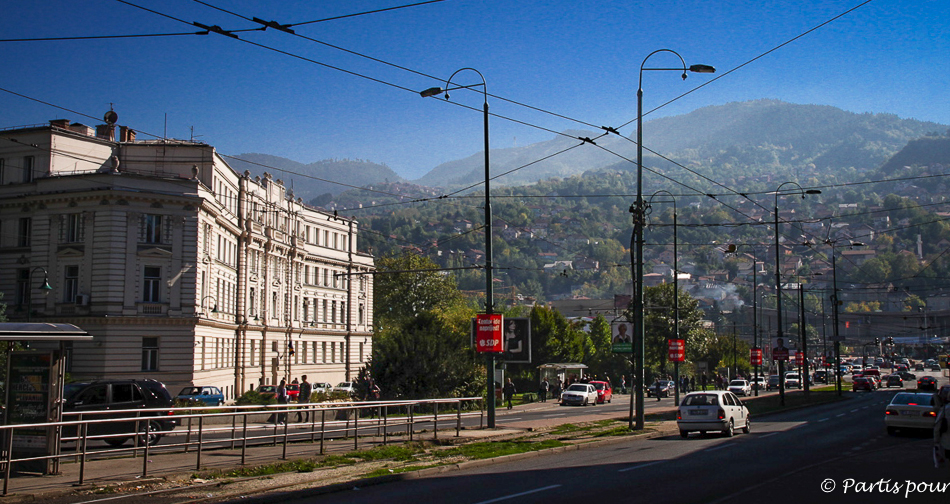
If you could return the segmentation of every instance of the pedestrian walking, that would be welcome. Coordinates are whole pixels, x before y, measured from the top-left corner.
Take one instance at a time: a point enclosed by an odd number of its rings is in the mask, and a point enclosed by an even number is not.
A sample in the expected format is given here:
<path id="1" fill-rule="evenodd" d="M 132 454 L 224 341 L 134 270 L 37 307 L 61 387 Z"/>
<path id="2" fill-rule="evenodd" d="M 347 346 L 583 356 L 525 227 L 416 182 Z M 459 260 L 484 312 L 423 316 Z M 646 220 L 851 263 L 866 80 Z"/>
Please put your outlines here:
<path id="1" fill-rule="evenodd" d="M 623 394 L 627 394 L 626 380 L 624 376 L 622 374 L 621 379 L 621 393 Z"/>
<path id="2" fill-rule="evenodd" d="M 708 380 L 707 376 L 704 372 L 701 378 L 701 382 L 702 390 L 705 392 L 707 389 Z"/>
<path id="3" fill-rule="evenodd" d="M 312 384 L 308 382 L 306 375 L 302 375 L 302 380 L 300 384 L 298 397 L 297 400 L 298 404 L 306 404 L 310 403 L 310 399 L 313 389 Z M 297 422 L 305 421 L 309 422 L 310 418 L 310 414 L 309 407 L 304 407 L 303 411 L 298 408 L 297 413 Z M 302 412 L 304 416 L 302 418 Z"/>
<path id="4" fill-rule="evenodd" d="M 544 378 L 539 388 L 539 394 L 540 402 L 546 402 L 549 389 L 550 385 L 547 379 Z"/>
<path id="5" fill-rule="evenodd" d="M 512 409 L 512 401 L 513 395 L 517 392 L 511 378 L 508 378 L 503 388 L 503 392 L 504 398 L 507 403 L 507 409 Z"/>
<path id="6" fill-rule="evenodd" d="M 286 386 L 286 379 L 281 379 L 278 386 L 276 393 L 276 397 L 278 404 L 285 405 L 281 407 L 286 409 L 286 405 L 288 402 L 288 396 Z M 285 424 L 287 420 L 287 415 L 286 411 L 282 411 L 278 413 L 276 418 L 278 424 Z"/>

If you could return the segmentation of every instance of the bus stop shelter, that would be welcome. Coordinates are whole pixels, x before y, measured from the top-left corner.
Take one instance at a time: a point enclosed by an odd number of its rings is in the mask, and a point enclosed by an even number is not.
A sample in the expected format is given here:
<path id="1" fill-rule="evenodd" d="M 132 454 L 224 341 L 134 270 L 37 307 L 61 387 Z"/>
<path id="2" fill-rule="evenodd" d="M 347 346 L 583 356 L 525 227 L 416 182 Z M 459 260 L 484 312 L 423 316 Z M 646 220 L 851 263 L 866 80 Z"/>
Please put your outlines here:
<path id="1" fill-rule="evenodd" d="M 30 424 L 57 422 L 62 419 L 62 394 L 65 375 L 66 341 L 90 341 L 93 337 L 76 325 L 61 323 L 13 323 L 0 323 L 0 340 L 7 343 L 1 345 L 6 364 L 3 377 L 3 403 L 1 411 L 3 425 Z M 41 456 L 59 454 L 60 434 L 58 428 L 53 432 L 26 428 L 7 431 L 0 441 L 0 451 L 12 450 L 16 456 Z M 58 472 L 58 459 L 19 464 L 17 470 L 50 474 Z M 39 341 L 53 343 L 42 345 L 43 348 L 55 348 L 55 343 L 59 343 L 58 350 L 35 350 L 13 351 L 13 342 L 27 343 Z"/>
<path id="2" fill-rule="evenodd" d="M 580 363 L 548 363 L 538 366 L 542 380 L 547 379 L 551 381 L 554 379 L 559 379 L 564 383 L 570 378 L 582 379 L 584 375 L 584 370 L 589 367 Z"/>

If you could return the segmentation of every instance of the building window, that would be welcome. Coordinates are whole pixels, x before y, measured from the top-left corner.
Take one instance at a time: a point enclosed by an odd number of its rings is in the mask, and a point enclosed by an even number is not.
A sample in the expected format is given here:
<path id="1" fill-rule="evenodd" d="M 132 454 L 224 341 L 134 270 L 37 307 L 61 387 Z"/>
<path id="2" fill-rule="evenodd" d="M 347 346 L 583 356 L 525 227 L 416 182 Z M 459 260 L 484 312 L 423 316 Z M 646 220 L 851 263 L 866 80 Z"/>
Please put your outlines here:
<path id="1" fill-rule="evenodd" d="M 321 362 L 323 363 L 327 363 L 327 343 L 323 341 L 322 346 L 322 358 Z"/>
<path id="2" fill-rule="evenodd" d="M 156 266 L 146 266 L 144 269 L 143 282 L 144 286 L 143 301 L 146 302 L 156 303 L 160 302 L 161 268 Z"/>
<path id="3" fill-rule="evenodd" d="M 70 265 L 64 267 L 64 278 L 63 287 L 64 291 L 63 300 L 64 303 L 78 303 L 77 297 L 79 293 L 79 265 Z"/>
<path id="4" fill-rule="evenodd" d="M 26 305 L 29 300 L 30 290 L 29 288 L 30 284 L 29 279 L 30 273 L 30 269 L 18 269 L 16 275 L 16 280 L 15 303 L 16 305 L 21 307 Z"/>
<path id="5" fill-rule="evenodd" d="M 24 182 L 28 183 L 33 182 L 34 178 L 34 174 L 35 158 L 32 156 L 26 156 L 23 161 L 24 177 Z"/>
<path id="6" fill-rule="evenodd" d="M 31 245 L 32 223 L 32 219 L 29 217 L 23 217 L 18 220 L 18 224 L 17 247 L 27 247 Z"/>
<path id="7" fill-rule="evenodd" d="M 64 367 L 66 372 L 73 372 L 73 341 L 64 341 L 63 344 L 64 354 L 63 358 L 64 362 Z"/>
<path id="8" fill-rule="evenodd" d="M 158 343 L 158 338 L 154 337 L 147 337 L 142 339 L 142 362 L 141 371 L 158 371 L 158 352 L 159 348 Z"/>
<path id="9" fill-rule="evenodd" d="M 63 243 L 74 243 L 81 242 L 83 238 L 82 227 L 83 221 L 81 213 L 74 213 L 65 215 L 63 238 Z"/>
<path id="10" fill-rule="evenodd" d="M 161 215 L 151 214 L 146 214 L 144 217 L 144 242 L 158 244 L 162 243 L 162 227 L 163 219 Z"/>
<path id="11" fill-rule="evenodd" d="M 272 294 L 272 309 L 271 318 L 276 318 L 278 315 L 278 295 L 275 291 Z"/>
<path id="12" fill-rule="evenodd" d="M 249 290 L 249 313 L 253 316 L 257 316 L 256 303 L 256 295 L 255 288 L 251 287 Z"/>
<path id="13" fill-rule="evenodd" d="M 5 174 L 5 163 L 4 159 L 0 158 L 0 184 L 1 186 L 4 182 Z"/>

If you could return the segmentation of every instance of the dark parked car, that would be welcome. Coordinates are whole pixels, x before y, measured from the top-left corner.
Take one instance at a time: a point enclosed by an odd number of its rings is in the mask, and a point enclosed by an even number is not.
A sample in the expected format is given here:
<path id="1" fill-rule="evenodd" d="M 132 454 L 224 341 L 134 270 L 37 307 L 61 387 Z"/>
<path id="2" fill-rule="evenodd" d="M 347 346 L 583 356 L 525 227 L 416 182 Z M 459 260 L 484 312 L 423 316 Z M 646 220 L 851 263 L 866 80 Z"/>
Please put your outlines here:
<path id="1" fill-rule="evenodd" d="M 815 382 L 822 383 L 828 383 L 828 377 L 829 373 L 825 370 L 819 370 L 815 372 L 813 377 Z"/>
<path id="2" fill-rule="evenodd" d="M 934 377 L 930 376 L 922 376 L 917 382 L 917 389 L 920 391 L 937 391 L 937 381 Z"/>
<path id="3" fill-rule="evenodd" d="M 916 375 L 907 371 L 901 371 L 896 374 L 899 374 L 903 380 L 908 381 L 912 381 L 917 379 Z"/>
<path id="4" fill-rule="evenodd" d="M 80 387 L 64 386 L 64 413 L 76 412 L 83 413 L 83 419 L 100 419 L 136 417 L 136 410 L 167 408 L 173 408 L 173 398 L 162 383 L 152 379 L 130 380 L 101 380 L 84 384 Z M 171 431 L 178 424 L 171 411 L 142 412 L 145 419 L 123 422 L 93 423 L 89 425 L 88 435 L 93 436 L 124 434 L 142 432 L 141 444 L 155 445 L 160 439 L 163 432 Z M 132 437 L 119 437 L 103 438 L 106 443 L 119 447 Z M 75 437 L 77 433 L 75 426 L 68 426 L 63 429 L 63 437 Z M 77 415 L 64 415 L 64 420 L 77 420 Z"/>
<path id="5" fill-rule="evenodd" d="M 675 393 L 675 382 L 668 380 L 658 380 L 647 389 L 647 397 L 669 397 Z"/>

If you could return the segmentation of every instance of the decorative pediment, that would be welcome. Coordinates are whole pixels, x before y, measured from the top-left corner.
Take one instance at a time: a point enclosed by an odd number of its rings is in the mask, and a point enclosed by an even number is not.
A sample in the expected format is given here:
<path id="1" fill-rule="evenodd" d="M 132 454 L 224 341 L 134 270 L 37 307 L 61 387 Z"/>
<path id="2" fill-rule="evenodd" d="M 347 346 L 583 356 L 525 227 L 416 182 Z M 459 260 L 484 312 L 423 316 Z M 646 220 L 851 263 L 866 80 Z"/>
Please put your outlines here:
<path id="1" fill-rule="evenodd" d="M 168 259 L 172 258 L 172 253 L 170 248 L 159 247 L 153 246 L 140 246 L 137 253 L 138 257 L 146 257 Z"/>
<path id="2" fill-rule="evenodd" d="M 61 258 L 80 257 L 84 256 L 84 249 L 83 245 L 77 245 L 73 245 L 65 246 L 60 246 L 57 252 L 57 257 Z"/>

